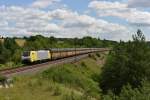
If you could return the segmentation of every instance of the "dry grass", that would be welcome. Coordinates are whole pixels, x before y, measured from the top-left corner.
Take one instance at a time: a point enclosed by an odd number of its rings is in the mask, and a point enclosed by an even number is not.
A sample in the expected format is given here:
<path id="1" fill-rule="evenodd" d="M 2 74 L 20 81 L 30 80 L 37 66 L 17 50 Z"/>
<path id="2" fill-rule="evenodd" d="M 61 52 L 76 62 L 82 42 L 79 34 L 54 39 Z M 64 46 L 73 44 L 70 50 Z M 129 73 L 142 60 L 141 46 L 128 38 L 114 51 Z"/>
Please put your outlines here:
<path id="1" fill-rule="evenodd" d="M 21 39 L 15 39 L 16 43 L 21 47 L 23 47 L 26 41 L 27 40 Z"/>
<path id="2" fill-rule="evenodd" d="M 26 42 L 26 40 L 22 39 L 15 39 L 15 42 L 21 47 L 23 47 Z M 3 44 L 4 40 L 5 39 L 0 39 L 0 43 L 1 41 Z"/>
<path id="3" fill-rule="evenodd" d="M 4 40 L 5 39 L 0 39 L 0 43 L 1 41 L 3 44 Z"/>

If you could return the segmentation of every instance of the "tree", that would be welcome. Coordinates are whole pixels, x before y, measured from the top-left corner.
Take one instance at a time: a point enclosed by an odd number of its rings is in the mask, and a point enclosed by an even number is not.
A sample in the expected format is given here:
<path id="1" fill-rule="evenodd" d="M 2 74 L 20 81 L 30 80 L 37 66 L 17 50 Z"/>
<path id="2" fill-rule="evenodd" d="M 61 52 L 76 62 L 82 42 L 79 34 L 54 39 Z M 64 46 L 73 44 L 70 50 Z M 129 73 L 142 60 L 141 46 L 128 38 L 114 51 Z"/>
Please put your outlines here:
<path id="1" fill-rule="evenodd" d="M 16 63 L 20 62 L 21 53 L 20 48 L 15 41 L 15 39 L 13 38 L 6 38 L 4 41 L 4 43 L 0 43 L 0 56 L 1 54 L 0 59 L 0 63 L 3 64 L 8 63 L 6 62 L 14 61 L 14 63 Z"/>
<path id="2" fill-rule="evenodd" d="M 37 50 L 50 48 L 50 44 L 49 39 L 40 35 L 36 35 L 38 36 L 32 36 L 28 39 L 27 40 L 26 44 L 25 45 L 26 50 Z"/>
<path id="3" fill-rule="evenodd" d="M 51 36 L 49 39 L 49 47 L 51 48 L 55 48 L 57 46 L 55 44 L 57 43 L 57 39 L 55 37 Z"/>
<path id="4" fill-rule="evenodd" d="M 145 41 L 145 38 L 141 30 L 138 30 L 136 35 L 133 36 L 133 41 L 128 41 L 126 44 L 125 42 L 121 42 L 117 45 L 114 47 L 113 52 L 111 52 L 102 71 L 100 82 L 100 86 L 103 90 L 105 94 L 108 90 L 112 90 L 114 93 L 119 94 L 123 86 L 129 84 L 134 88 L 139 87 L 137 86 L 141 85 L 141 79 L 142 81 L 145 77 L 146 78 L 150 79 L 150 62 L 149 64 L 150 58 L 150 49 L 148 45 Z"/>
<path id="5" fill-rule="evenodd" d="M 142 84 L 142 86 L 138 88 L 133 89 L 130 85 L 124 86 L 122 90 L 121 91 L 121 92 L 118 96 L 114 94 L 111 92 L 108 94 L 103 96 L 103 100 L 150 100 L 150 83 L 147 81 L 143 81 Z"/>
<path id="6" fill-rule="evenodd" d="M 16 49 L 19 49 L 19 47 L 15 41 L 15 39 L 13 38 L 6 38 L 4 41 L 4 47 L 9 50 L 10 50 L 11 54 L 14 54 Z"/>
<path id="7" fill-rule="evenodd" d="M 3 43 L 0 42 L 0 56 L 1 54 L 0 59 L 0 63 L 2 64 L 6 63 L 6 62 L 11 60 L 11 55 L 10 57 L 11 53 L 10 50 L 6 49 Z"/>

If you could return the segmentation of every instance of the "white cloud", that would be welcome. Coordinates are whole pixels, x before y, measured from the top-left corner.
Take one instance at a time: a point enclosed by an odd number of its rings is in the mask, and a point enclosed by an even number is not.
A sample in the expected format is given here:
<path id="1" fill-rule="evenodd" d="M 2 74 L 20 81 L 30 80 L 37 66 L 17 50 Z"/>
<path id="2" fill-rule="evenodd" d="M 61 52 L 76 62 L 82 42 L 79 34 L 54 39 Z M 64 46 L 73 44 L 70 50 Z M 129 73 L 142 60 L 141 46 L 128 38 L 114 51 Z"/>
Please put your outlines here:
<path id="1" fill-rule="evenodd" d="M 4 33 L 12 35 L 15 34 L 13 35 L 17 34 L 21 34 L 18 36 L 25 35 L 33 35 L 34 33 L 33 31 L 33 33 L 32 32 L 32 30 L 37 31 L 35 30 L 39 31 L 37 30 L 42 30 L 46 32 L 46 31 L 49 32 L 47 31 L 53 30 L 54 27 L 50 28 L 50 24 L 51 25 L 55 26 L 47 21 L 51 21 L 51 17 L 45 12 L 40 10 L 29 8 L 16 7 L 16 6 L 7 7 L 3 6 L 4 7 L 0 7 L 0 19 L 1 19 L 3 23 L 0 24 L 0 29 L 1 35 L 4 31 Z M 49 24 L 49 30 L 48 29 L 44 29 L 44 28 L 48 27 Z M 27 34 L 29 33 L 33 34 L 31 34 Z M 3 28 L 2 26 L 3 24 Z"/>
<path id="2" fill-rule="evenodd" d="M 48 36 L 53 35 L 57 37 L 81 37 L 89 35 L 89 36 L 100 37 L 102 33 L 103 34 L 107 34 L 112 36 L 112 39 L 118 40 L 122 39 L 126 39 L 122 36 L 128 32 L 125 26 L 108 22 L 104 20 L 95 18 L 85 14 L 80 14 L 76 12 L 66 9 L 57 9 L 50 11 L 46 11 L 39 9 L 30 8 L 26 8 L 14 6 L 9 7 L 1 6 L 0 9 L 0 21 L 1 19 L 0 28 L 0 34 L 2 35 L 7 34 L 7 36 L 27 36 L 39 34 L 44 34 L 42 35 Z M 110 35 L 113 34 L 115 35 Z"/>
<path id="3" fill-rule="evenodd" d="M 118 26 L 116 27 L 121 28 L 121 25 L 110 23 L 106 21 L 101 19 L 97 19 L 93 17 L 83 14 L 84 15 L 80 15 L 76 12 L 74 12 L 67 10 L 58 9 L 53 11 L 49 14 L 51 17 L 52 17 L 62 21 L 62 25 L 68 27 L 88 27 L 97 25 L 103 27 L 105 27 L 107 25 L 112 25 L 111 27 L 106 27 L 111 29 L 112 28 L 113 28 L 112 26 L 116 26 L 114 27 Z"/>
<path id="4" fill-rule="evenodd" d="M 90 2 L 90 3 L 88 7 L 96 9 L 106 10 L 109 9 L 122 9 L 127 7 L 127 4 L 123 4 L 119 2 L 116 1 L 116 2 L 100 1 L 94 1 Z"/>
<path id="5" fill-rule="evenodd" d="M 133 25 L 137 25 L 150 26 L 150 12 L 142 11 L 138 10 L 135 8 L 128 8 L 127 4 L 123 3 L 118 3 L 117 8 L 116 6 L 116 2 L 108 2 L 107 0 L 107 4 L 105 1 L 105 5 L 103 2 L 104 1 L 98 1 L 96 5 L 95 6 L 93 4 L 92 8 L 93 9 L 97 12 L 98 16 L 111 16 L 118 17 L 124 19 L 128 22 Z M 89 7 L 91 7 L 90 5 L 94 3 L 92 2 L 96 2 L 94 1 L 92 1 L 89 5 Z M 110 8 L 110 3 L 113 6 L 111 7 Z M 103 5 L 103 3 L 105 7 L 101 6 Z M 111 9 L 108 9 L 109 8 Z M 115 9 L 112 9 L 113 8 Z"/>
<path id="6" fill-rule="evenodd" d="M 61 0 L 37 0 L 34 2 L 33 3 L 31 6 L 35 8 L 45 8 L 49 6 L 50 5 L 51 5 L 56 2 L 59 2 Z"/>
<path id="7" fill-rule="evenodd" d="M 75 14 L 77 14 L 77 13 L 73 13 L 73 12 L 62 9 L 57 9 L 52 11 L 51 12 L 50 10 L 49 15 L 57 19 L 65 19 L 73 17 Z"/>
<path id="8" fill-rule="evenodd" d="M 105 33 L 109 35 L 109 34 L 113 33 L 111 34 L 117 34 L 119 35 L 115 35 L 113 36 L 118 36 L 118 38 L 117 39 L 115 38 L 116 40 L 120 40 L 122 36 L 122 40 L 123 39 L 122 35 L 128 33 L 128 32 L 125 26 L 120 25 L 118 24 L 114 24 L 101 19 L 97 19 L 93 17 L 83 14 L 81 15 L 76 12 L 71 12 L 73 11 L 67 10 L 58 9 L 53 11 L 50 14 L 52 17 L 58 19 L 60 22 L 61 20 L 60 26 L 63 27 L 63 31 L 62 32 L 66 34 L 67 32 L 68 34 L 69 35 L 65 35 L 63 36 L 74 37 L 81 37 L 87 35 L 96 36 L 94 37 L 98 37 L 102 34 L 100 33 Z M 120 36 L 120 38 L 119 37 Z"/>
<path id="9" fill-rule="evenodd" d="M 150 5 L 150 0 L 129 0 L 128 2 L 128 6 L 131 7 L 148 7 L 149 9 Z"/>

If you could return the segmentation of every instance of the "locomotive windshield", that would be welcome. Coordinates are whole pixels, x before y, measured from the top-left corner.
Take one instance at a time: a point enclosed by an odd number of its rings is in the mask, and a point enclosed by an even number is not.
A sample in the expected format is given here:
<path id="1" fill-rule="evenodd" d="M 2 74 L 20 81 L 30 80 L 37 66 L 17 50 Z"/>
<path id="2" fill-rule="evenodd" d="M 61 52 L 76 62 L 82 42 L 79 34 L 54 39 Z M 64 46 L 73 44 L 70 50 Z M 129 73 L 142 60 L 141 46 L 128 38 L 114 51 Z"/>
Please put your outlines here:
<path id="1" fill-rule="evenodd" d="M 23 56 L 29 56 L 31 54 L 29 53 L 31 52 L 27 51 L 23 53 Z"/>

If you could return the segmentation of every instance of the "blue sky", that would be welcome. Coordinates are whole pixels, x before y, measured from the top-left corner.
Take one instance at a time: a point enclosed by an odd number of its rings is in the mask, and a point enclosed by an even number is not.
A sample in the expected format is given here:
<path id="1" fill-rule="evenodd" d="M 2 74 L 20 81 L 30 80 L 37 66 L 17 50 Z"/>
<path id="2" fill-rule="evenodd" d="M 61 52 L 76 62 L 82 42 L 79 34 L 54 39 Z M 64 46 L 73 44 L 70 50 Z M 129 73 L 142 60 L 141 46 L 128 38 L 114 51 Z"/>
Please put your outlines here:
<path id="1" fill-rule="evenodd" d="M 33 0 L 0 0 L 0 5 L 5 5 L 9 6 L 13 5 L 20 6 L 24 6 L 29 4 L 33 2 Z"/>
<path id="2" fill-rule="evenodd" d="M 142 29 L 148 40 L 150 40 L 150 33 L 149 35 L 150 27 L 150 0 L 0 0 L 0 35 L 5 36 L 12 36 L 10 37 L 19 36 L 28 36 L 40 34 L 45 36 L 66 37 L 68 38 L 73 37 L 79 37 L 90 36 L 98 38 L 114 40 L 118 41 L 121 40 L 129 40 L 138 28 Z"/>

